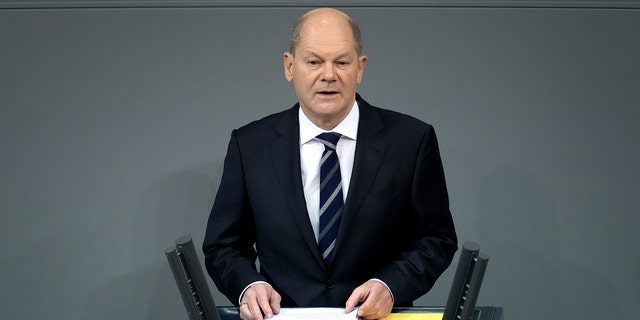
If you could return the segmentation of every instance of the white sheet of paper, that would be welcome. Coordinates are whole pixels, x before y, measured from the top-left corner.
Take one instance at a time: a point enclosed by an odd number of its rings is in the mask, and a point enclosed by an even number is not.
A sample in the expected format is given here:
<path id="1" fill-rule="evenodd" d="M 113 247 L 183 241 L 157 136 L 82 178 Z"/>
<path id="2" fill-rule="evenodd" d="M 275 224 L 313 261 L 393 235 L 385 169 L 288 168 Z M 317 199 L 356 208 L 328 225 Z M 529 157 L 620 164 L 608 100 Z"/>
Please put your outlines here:
<path id="1" fill-rule="evenodd" d="M 327 320 L 350 320 L 359 319 L 357 316 L 357 308 L 350 313 L 346 314 L 344 312 L 344 308 L 281 308 L 279 314 L 273 316 L 273 319 L 280 320 L 316 320 L 320 319 Z"/>

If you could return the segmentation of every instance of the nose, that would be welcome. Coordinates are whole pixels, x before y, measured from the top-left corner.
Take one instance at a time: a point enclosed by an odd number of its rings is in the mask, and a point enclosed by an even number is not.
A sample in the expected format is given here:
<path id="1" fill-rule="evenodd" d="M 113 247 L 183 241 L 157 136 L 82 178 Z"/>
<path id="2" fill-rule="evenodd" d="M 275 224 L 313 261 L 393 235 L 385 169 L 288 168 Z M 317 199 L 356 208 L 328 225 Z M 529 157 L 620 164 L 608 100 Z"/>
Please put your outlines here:
<path id="1" fill-rule="evenodd" d="M 322 80 L 328 82 L 333 82 L 336 80 L 336 76 L 333 64 L 329 63 L 325 63 L 323 69 L 322 76 Z"/>

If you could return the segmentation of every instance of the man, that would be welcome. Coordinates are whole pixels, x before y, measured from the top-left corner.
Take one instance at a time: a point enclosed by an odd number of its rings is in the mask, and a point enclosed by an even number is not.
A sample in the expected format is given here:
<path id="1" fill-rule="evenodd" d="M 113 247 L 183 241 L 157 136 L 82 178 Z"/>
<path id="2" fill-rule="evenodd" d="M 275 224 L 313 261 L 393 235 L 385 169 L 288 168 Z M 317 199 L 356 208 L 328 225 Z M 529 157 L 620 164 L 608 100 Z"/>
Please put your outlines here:
<path id="1" fill-rule="evenodd" d="M 281 307 L 344 306 L 349 313 L 359 304 L 358 316 L 368 319 L 379 319 L 389 314 L 393 306 L 411 306 L 413 301 L 428 291 L 440 275 L 449 265 L 457 248 L 457 243 L 436 136 L 430 125 L 405 115 L 371 106 L 355 92 L 361 81 L 368 58 L 360 53 L 362 46 L 359 28 L 344 12 L 327 8 L 311 10 L 299 19 L 292 32 L 290 51 L 284 54 L 284 70 L 286 79 L 294 84 L 299 101 L 293 108 L 266 117 L 233 131 L 227 152 L 222 179 L 208 223 L 203 248 L 207 270 L 221 292 L 238 304 L 241 319 L 264 319 L 278 313 Z M 323 170 L 326 163 L 330 163 L 334 171 Z M 340 135 L 318 135 L 331 131 Z M 256 256 L 260 263 L 260 271 L 256 267 Z"/>

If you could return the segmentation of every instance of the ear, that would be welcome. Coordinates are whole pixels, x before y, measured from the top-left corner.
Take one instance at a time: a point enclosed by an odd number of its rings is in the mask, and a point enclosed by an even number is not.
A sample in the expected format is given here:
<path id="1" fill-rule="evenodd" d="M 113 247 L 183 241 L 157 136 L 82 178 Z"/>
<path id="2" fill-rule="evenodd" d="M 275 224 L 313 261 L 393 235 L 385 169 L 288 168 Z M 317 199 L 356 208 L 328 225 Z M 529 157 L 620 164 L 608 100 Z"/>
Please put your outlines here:
<path id="1" fill-rule="evenodd" d="M 357 84 L 360 84 L 362 81 L 364 69 L 365 69 L 368 58 L 366 55 L 363 55 L 358 58 L 358 69 L 357 80 Z"/>
<path id="2" fill-rule="evenodd" d="M 293 75 L 292 71 L 293 63 L 293 56 L 290 52 L 286 52 L 284 54 L 283 61 L 284 71 L 285 77 L 289 83 L 293 81 Z"/>

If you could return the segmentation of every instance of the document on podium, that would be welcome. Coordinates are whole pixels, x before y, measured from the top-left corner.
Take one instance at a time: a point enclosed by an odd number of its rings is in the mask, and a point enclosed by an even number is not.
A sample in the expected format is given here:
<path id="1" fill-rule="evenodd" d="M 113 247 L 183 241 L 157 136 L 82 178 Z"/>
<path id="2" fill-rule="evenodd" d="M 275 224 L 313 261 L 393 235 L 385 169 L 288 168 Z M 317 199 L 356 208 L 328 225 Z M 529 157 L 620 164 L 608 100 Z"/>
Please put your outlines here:
<path id="1" fill-rule="evenodd" d="M 347 314 L 344 313 L 344 308 L 281 308 L 279 314 L 274 315 L 272 319 L 279 320 L 351 320 L 362 319 L 357 316 L 357 308 L 353 311 Z M 391 313 L 382 320 L 442 320 L 443 317 L 443 313 Z"/>
<path id="2" fill-rule="evenodd" d="M 355 309 L 349 313 L 345 313 L 345 308 L 281 308 L 279 314 L 273 316 L 273 319 L 278 320 L 352 320 L 359 319 L 357 316 L 357 309 Z"/>

